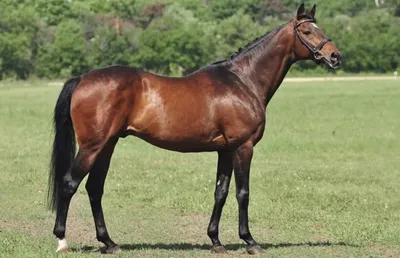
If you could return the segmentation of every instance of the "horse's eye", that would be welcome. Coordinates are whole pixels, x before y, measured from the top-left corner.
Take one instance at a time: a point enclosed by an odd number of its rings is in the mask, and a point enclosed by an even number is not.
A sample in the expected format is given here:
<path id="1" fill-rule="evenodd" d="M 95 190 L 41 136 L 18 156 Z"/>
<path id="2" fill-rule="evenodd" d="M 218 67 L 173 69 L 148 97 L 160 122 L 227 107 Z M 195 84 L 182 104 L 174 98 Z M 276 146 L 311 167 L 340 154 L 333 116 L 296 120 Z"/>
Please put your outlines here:
<path id="1" fill-rule="evenodd" d="M 307 35 L 311 35 L 311 32 L 309 31 L 304 31 L 304 34 Z"/>

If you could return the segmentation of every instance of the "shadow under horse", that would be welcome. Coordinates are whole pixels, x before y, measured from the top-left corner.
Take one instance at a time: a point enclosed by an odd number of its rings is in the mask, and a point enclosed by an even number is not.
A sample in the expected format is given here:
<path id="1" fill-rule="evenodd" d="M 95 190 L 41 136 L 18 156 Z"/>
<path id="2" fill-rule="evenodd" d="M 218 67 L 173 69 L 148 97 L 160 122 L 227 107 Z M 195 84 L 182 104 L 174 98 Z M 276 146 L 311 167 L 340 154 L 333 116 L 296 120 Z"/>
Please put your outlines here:
<path id="1" fill-rule="evenodd" d="M 128 67 L 114 66 L 91 71 L 85 74 L 67 81 L 63 87 L 56 103 L 54 114 L 55 137 L 53 146 L 52 163 L 49 179 L 49 207 L 56 212 L 54 234 L 60 242 L 57 251 L 67 251 L 68 247 L 65 237 L 67 215 L 71 199 L 83 178 L 89 174 L 86 186 L 94 219 L 97 239 L 105 245 L 105 252 L 110 253 L 119 251 L 120 247 L 111 239 L 106 228 L 101 202 L 104 185 L 112 154 L 119 138 L 133 135 L 161 148 L 181 152 L 196 152 L 217 151 L 218 159 L 214 205 L 207 233 L 212 243 L 212 251 L 221 253 L 226 251 L 219 239 L 218 229 L 222 210 L 226 200 L 232 174 L 234 170 L 239 211 L 239 236 L 247 245 L 248 253 L 253 254 L 264 252 L 263 248 L 254 240 L 249 230 L 248 217 L 249 193 L 249 175 L 254 146 L 261 140 L 265 127 L 267 106 L 292 64 L 300 60 L 313 60 L 317 63 L 323 63 L 332 68 L 338 68 L 341 63 L 341 55 L 339 50 L 316 24 L 314 7 L 306 12 L 303 4 L 298 8 L 296 17 L 274 30 L 256 39 L 226 60 L 212 64 L 181 78 L 164 77 Z M 76 155 L 75 135 L 80 149 Z"/>
<path id="2" fill-rule="evenodd" d="M 201 250 L 209 250 L 209 245 L 205 244 L 178 243 L 137 243 L 135 244 L 121 244 L 120 246 L 122 250 L 169 250 L 178 251 Z M 318 242 L 312 242 L 290 243 L 279 243 L 275 244 L 261 243 L 260 246 L 265 249 L 278 248 L 307 247 L 327 247 L 336 246 L 355 247 L 359 247 L 358 245 L 348 244 L 344 242 L 339 242 L 322 241 Z M 78 248 L 71 249 L 76 252 L 87 253 L 95 253 L 99 252 L 98 247 L 85 245 L 85 246 Z M 229 244 L 225 245 L 226 249 L 232 251 L 237 251 L 243 248 L 245 246 L 242 244 Z M 100 249 L 100 252 L 106 252 L 106 246 Z"/>

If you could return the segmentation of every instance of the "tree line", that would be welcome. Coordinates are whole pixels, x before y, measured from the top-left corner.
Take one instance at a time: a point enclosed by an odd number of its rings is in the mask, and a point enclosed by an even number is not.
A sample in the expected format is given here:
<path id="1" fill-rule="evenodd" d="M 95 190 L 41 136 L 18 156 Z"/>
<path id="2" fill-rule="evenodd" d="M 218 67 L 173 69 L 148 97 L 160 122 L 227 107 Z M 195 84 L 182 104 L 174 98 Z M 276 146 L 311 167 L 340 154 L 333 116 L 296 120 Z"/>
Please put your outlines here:
<path id="1" fill-rule="evenodd" d="M 400 0 L 337 0 L 333 1 L 319 0 L 141 0 L 1 0 L 0 5 L 0 79 L 10 78 L 25 79 L 32 77 L 47 78 L 63 78 L 83 73 L 96 68 L 117 64 L 133 66 L 152 72 L 173 76 L 179 76 L 195 70 L 210 63 L 227 58 L 255 38 L 292 19 L 299 4 L 304 2 L 308 8 L 317 3 L 317 21 L 343 53 L 345 59 L 341 70 L 336 72 L 361 73 L 385 73 L 395 71 L 400 65 Z M 332 72 L 316 66 L 311 62 L 303 62 L 293 66 L 291 73 L 304 73 L 311 71 Z"/>

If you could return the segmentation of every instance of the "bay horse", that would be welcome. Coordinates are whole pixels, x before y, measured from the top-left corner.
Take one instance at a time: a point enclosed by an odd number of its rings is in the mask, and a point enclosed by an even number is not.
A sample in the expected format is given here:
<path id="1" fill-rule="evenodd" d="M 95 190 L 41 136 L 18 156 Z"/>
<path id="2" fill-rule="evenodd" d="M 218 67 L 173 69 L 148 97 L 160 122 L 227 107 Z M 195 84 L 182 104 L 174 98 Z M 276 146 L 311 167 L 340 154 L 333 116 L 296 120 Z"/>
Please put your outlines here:
<path id="1" fill-rule="evenodd" d="M 296 18 L 256 39 L 226 60 L 214 63 L 181 78 L 164 77 L 128 67 L 115 66 L 94 70 L 75 78 L 69 79 L 63 87 L 56 103 L 54 114 L 55 135 L 52 154 L 48 196 L 50 209 L 57 212 L 53 234 L 58 238 L 58 252 L 69 251 L 65 236 L 67 215 L 71 199 L 83 178 L 89 174 L 86 186 L 94 219 L 97 240 L 104 244 L 103 251 L 107 253 L 117 252 L 121 249 L 110 237 L 107 230 L 101 204 L 105 180 L 115 146 L 119 138 L 133 135 L 163 149 L 181 152 L 207 152 L 214 151 L 218 153 L 218 160 L 213 209 L 207 232 L 212 244 L 211 251 L 219 253 L 227 252 L 219 240 L 219 221 L 227 196 L 233 170 L 236 183 L 236 194 L 239 210 L 239 236 L 247 245 L 247 253 L 254 254 L 265 252 L 251 235 L 248 222 L 249 188 L 249 176 L 254 147 L 262 138 L 266 122 L 266 108 L 292 64 L 300 60 L 313 60 L 317 63 L 323 63 L 332 68 L 338 68 L 341 63 L 341 53 L 331 41 L 316 24 L 315 16 L 316 6 L 307 12 L 303 4 L 298 7 Z M 75 140 L 78 142 L 79 150 L 75 157 Z"/>

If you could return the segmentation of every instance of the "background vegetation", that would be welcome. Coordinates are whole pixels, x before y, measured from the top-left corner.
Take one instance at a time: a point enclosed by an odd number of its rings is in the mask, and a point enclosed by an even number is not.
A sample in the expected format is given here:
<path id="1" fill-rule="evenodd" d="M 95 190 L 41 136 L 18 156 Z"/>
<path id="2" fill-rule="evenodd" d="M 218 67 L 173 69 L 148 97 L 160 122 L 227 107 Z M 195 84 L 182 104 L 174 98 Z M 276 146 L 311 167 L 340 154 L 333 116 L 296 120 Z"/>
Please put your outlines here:
<path id="1" fill-rule="evenodd" d="M 367 72 L 381 73 L 392 72 L 398 68 L 400 63 L 400 16 L 400 0 L 338 0 L 332 1 L 318 0 L 105 0 L 2 0 L 0 4 L 0 79 L 9 78 L 25 79 L 33 76 L 38 77 L 57 78 L 80 74 L 91 69 L 116 64 L 129 65 L 155 72 L 170 75 L 179 75 L 190 72 L 209 63 L 226 58 L 254 38 L 293 18 L 297 6 L 304 1 L 309 8 L 317 3 L 317 16 L 322 27 L 342 51 L 345 57 L 345 62 L 340 72 L 348 72 L 352 73 Z M 313 63 L 309 62 L 296 65 L 291 72 L 304 73 L 311 68 L 319 73 L 323 70 L 316 70 Z"/>

